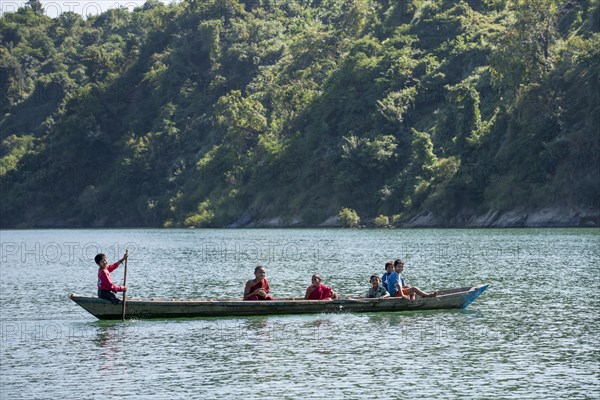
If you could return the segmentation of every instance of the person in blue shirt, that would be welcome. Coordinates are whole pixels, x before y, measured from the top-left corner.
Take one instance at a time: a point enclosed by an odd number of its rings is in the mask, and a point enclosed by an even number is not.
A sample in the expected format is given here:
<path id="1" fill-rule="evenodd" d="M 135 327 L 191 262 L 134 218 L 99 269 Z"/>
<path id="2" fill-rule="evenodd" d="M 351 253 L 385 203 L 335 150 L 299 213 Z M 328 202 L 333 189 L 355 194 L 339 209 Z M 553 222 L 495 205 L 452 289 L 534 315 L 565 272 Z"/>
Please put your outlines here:
<path id="1" fill-rule="evenodd" d="M 404 261 L 401 259 L 396 259 L 393 264 L 395 272 L 397 275 L 396 291 L 395 297 L 402 297 L 406 299 L 414 300 L 417 295 L 424 297 L 433 297 L 437 296 L 438 292 L 425 292 L 417 287 L 415 286 L 408 286 L 405 279 L 402 274 L 404 267 Z"/>
<path id="2" fill-rule="evenodd" d="M 394 262 L 390 260 L 386 262 L 385 267 L 386 272 L 383 275 L 382 282 L 382 286 L 387 290 L 391 297 L 395 297 L 398 290 L 399 278 L 399 274 L 394 271 Z"/>

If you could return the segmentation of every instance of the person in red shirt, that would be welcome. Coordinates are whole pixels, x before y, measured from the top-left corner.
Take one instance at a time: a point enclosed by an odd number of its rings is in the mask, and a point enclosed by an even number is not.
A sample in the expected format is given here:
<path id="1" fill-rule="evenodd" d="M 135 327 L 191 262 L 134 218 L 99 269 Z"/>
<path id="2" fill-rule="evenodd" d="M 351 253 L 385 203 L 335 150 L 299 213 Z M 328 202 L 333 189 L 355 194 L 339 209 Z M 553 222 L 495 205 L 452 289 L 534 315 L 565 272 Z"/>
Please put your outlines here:
<path id="1" fill-rule="evenodd" d="M 243 299 L 252 301 L 261 300 L 273 300 L 272 296 L 268 295 L 270 288 L 268 282 L 266 278 L 266 272 L 263 266 L 257 266 L 254 273 L 256 279 L 248 280 L 245 286 L 244 295 Z"/>
<path id="2" fill-rule="evenodd" d="M 127 251 L 121 260 L 109 265 L 105 255 L 101 253 L 95 256 L 95 261 L 99 267 L 98 272 L 98 297 L 104 299 L 111 301 L 113 304 L 117 304 L 121 301 L 116 297 L 115 292 L 125 292 L 127 288 L 124 286 L 115 285 L 112 281 L 110 272 L 114 271 L 117 267 L 127 259 L 128 256 Z"/>
<path id="3" fill-rule="evenodd" d="M 327 300 L 336 299 L 340 296 L 329 287 L 321 283 L 322 277 L 318 274 L 314 274 L 312 277 L 312 284 L 306 288 L 305 300 Z"/>

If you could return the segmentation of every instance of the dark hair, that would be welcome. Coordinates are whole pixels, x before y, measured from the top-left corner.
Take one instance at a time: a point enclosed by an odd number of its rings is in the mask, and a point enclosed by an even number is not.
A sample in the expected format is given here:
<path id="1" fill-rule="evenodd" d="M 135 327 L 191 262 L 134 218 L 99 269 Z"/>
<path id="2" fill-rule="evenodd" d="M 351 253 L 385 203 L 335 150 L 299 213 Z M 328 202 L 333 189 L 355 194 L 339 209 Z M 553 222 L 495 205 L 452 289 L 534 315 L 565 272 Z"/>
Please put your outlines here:
<path id="1" fill-rule="evenodd" d="M 99 262 L 103 259 L 102 258 L 106 257 L 105 254 L 101 253 L 100 253 L 96 255 L 94 259 L 97 265 L 98 264 L 99 266 Z"/>
<path id="2" fill-rule="evenodd" d="M 389 268 L 387 267 L 389 266 L 393 267 L 394 265 L 395 264 L 391 261 L 387 261 L 385 265 L 385 269 Z"/>
<path id="3" fill-rule="evenodd" d="M 258 265 L 255 269 L 254 271 L 255 273 L 258 272 L 259 269 L 264 269 L 264 267 L 260 265 Z"/>
<path id="4" fill-rule="evenodd" d="M 378 274 L 373 274 L 372 276 L 371 274 L 370 280 L 374 279 L 372 278 L 377 278 L 379 280 L 380 278 Z"/>
<path id="5" fill-rule="evenodd" d="M 394 266 L 399 265 L 397 264 L 401 264 L 404 265 L 404 261 L 401 259 L 396 259 L 394 262 Z"/>

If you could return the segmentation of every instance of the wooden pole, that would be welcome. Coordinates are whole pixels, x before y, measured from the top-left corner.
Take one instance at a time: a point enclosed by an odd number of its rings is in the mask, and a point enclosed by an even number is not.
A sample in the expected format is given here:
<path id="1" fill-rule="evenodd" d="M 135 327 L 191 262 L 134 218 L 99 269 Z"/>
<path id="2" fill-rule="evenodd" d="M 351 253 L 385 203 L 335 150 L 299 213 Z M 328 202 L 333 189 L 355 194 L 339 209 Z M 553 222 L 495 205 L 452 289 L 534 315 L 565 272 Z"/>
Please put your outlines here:
<path id="1" fill-rule="evenodd" d="M 123 294 L 122 316 L 122 321 L 126 320 L 125 319 L 126 307 L 126 289 Z M 126 248 L 126 251 L 125 256 L 126 254 L 125 262 L 124 281 L 124 286 L 128 285 L 127 284 L 127 269 L 128 255 L 128 251 Z"/>

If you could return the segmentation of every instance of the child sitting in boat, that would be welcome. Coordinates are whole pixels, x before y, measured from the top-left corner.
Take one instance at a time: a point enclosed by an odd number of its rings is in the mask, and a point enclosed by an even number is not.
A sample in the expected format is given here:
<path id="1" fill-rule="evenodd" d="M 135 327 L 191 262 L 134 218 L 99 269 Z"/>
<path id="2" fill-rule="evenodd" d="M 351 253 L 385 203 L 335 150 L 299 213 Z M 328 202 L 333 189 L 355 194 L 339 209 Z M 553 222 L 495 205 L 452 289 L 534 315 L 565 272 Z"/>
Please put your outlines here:
<path id="1" fill-rule="evenodd" d="M 370 282 L 372 286 L 368 291 L 366 297 L 369 298 L 386 298 L 390 296 L 386 289 L 381 285 L 381 280 L 377 273 L 370 276 Z"/>
<path id="2" fill-rule="evenodd" d="M 390 260 L 385 263 L 385 271 L 387 271 L 383 274 L 382 281 L 382 286 L 387 290 L 391 297 L 396 297 L 398 284 L 399 280 L 399 274 L 394 271 L 394 262 Z"/>
<path id="3" fill-rule="evenodd" d="M 98 273 L 98 298 L 109 300 L 114 304 L 117 304 L 121 301 L 116 297 L 115 292 L 125 292 L 127 288 L 124 286 L 115 285 L 112 281 L 110 272 L 114 271 L 117 267 L 127 259 L 128 253 L 126 252 L 122 259 L 112 264 L 108 265 L 108 263 L 105 255 L 101 253 L 95 256 L 95 263 L 99 266 Z"/>
<path id="4" fill-rule="evenodd" d="M 405 279 L 402 274 L 404 267 L 404 261 L 401 259 L 396 259 L 394 262 L 394 269 L 398 276 L 398 280 L 396 283 L 396 292 L 395 297 L 402 297 L 406 299 L 414 300 L 417 295 L 424 297 L 433 297 L 437 296 L 437 292 L 430 292 L 432 293 L 425 292 L 415 286 L 408 286 Z"/>
<path id="5" fill-rule="evenodd" d="M 268 295 L 270 288 L 268 282 L 266 278 L 266 272 L 263 266 L 257 266 L 254 271 L 255 279 L 250 280 L 246 282 L 243 299 L 251 301 L 262 300 L 273 300 L 272 296 Z"/>
<path id="6" fill-rule="evenodd" d="M 329 287 L 321 283 L 322 277 L 318 274 L 314 274 L 311 279 L 313 283 L 307 287 L 305 295 L 305 300 L 327 300 L 336 299 L 340 296 Z"/>

